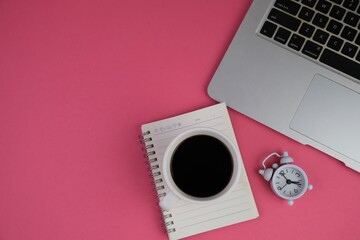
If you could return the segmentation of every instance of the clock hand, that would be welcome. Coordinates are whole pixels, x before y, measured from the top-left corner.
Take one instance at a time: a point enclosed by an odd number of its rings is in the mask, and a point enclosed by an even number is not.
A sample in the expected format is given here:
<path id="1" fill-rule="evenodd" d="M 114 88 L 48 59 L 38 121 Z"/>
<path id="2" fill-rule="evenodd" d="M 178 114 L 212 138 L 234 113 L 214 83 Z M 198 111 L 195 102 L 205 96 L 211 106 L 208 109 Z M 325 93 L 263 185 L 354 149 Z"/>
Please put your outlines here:
<path id="1" fill-rule="evenodd" d="M 284 177 L 287 181 L 289 181 L 288 177 L 287 179 L 284 172 L 282 172 L 284 171 L 280 172 L 280 175 Z"/>
<path id="2" fill-rule="evenodd" d="M 293 181 L 289 179 L 288 179 L 283 175 L 286 180 L 286 184 L 295 184 L 299 186 L 301 186 L 301 185 L 300 181 Z"/>
<path id="3" fill-rule="evenodd" d="M 286 184 L 278 190 L 282 190 L 286 185 L 287 187 L 288 183 L 284 183 Z"/>
<path id="4" fill-rule="evenodd" d="M 300 181 L 290 181 L 292 180 L 288 181 L 293 184 L 295 184 L 299 186 L 301 185 Z"/>

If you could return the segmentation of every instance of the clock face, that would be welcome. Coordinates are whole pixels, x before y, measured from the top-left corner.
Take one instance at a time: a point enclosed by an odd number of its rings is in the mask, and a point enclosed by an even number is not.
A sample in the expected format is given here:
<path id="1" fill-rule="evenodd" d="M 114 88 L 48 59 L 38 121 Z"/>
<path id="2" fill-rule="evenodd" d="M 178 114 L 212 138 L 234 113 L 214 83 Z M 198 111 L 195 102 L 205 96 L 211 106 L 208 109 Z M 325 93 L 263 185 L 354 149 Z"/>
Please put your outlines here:
<path id="1" fill-rule="evenodd" d="M 296 199 L 302 196 L 305 192 L 307 188 L 308 184 L 308 180 L 306 175 L 304 171 L 299 167 L 291 164 L 287 164 L 277 168 L 271 180 L 271 185 L 273 190 L 276 194 L 282 198 L 287 199 Z"/>

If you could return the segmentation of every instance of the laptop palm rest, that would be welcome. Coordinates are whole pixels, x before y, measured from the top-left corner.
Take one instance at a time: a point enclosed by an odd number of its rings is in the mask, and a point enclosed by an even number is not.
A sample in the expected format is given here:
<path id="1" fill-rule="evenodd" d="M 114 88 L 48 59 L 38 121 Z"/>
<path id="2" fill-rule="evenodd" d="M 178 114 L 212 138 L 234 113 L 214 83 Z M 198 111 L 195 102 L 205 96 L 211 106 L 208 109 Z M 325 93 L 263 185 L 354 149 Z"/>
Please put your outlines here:
<path id="1" fill-rule="evenodd" d="M 357 107 L 360 106 L 360 94 L 341 85 L 329 79 L 317 74 L 313 79 L 289 127 L 313 140 L 322 144 L 356 161 L 360 162 L 360 143 L 359 139 L 360 133 L 360 109 Z"/>

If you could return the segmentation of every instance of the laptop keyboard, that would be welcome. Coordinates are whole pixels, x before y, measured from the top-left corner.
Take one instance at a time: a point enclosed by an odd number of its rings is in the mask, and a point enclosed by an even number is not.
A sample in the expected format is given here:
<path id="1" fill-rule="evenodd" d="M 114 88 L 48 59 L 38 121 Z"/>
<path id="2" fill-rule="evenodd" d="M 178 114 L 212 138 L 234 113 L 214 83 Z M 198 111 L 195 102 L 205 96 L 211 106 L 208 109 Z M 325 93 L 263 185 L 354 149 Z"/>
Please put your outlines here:
<path id="1" fill-rule="evenodd" d="M 295 52 L 316 62 L 337 70 L 360 81 L 360 0 L 276 0 L 261 28 L 260 33 L 264 36 L 273 40 L 286 48 L 291 49 Z"/>

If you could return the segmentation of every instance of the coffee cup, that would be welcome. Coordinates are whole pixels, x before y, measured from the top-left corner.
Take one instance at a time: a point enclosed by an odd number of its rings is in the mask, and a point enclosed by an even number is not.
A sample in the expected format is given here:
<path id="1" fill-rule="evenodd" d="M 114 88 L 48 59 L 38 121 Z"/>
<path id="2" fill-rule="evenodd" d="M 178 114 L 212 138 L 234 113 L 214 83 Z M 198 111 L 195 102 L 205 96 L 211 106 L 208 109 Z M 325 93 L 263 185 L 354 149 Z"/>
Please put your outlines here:
<path id="1" fill-rule="evenodd" d="M 164 154 L 162 171 L 163 175 L 163 179 L 168 187 L 166 194 L 160 201 L 160 206 L 163 210 L 168 211 L 181 199 L 191 203 L 196 203 L 201 204 L 206 203 L 210 203 L 222 198 L 232 192 L 239 180 L 241 171 L 240 154 L 237 148 L 231 140 L 224 134 L 216 130 L 209 128 L 193 128 L 182 133 L 175 137 L 168 146 Z"/>

